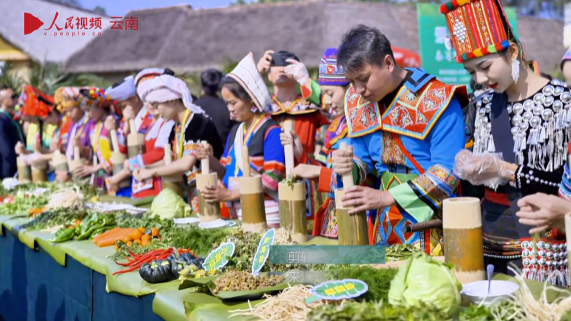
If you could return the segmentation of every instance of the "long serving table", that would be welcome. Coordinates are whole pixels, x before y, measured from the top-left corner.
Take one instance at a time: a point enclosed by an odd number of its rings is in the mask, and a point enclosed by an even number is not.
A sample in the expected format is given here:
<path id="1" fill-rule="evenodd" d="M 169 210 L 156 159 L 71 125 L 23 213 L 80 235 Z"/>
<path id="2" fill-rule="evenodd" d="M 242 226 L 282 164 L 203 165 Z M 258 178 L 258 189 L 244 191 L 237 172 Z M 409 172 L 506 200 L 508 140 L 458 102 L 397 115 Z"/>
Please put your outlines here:
<path id="1" fill-rule="evenodd" d="M 46 232 L 35 231 L 27 232 L 23 231 L 17 232 L 18 226 L 28 221 L 27 215 L 0 216 L 0 321 L 49 320 L 70 320 L 77 321 L 100 320 L 128 320 L 151 321 L 164 319 L 176 321 L 195 320 L 228 320 L 232 310 L 249 308 L 248 302 L 226 303 L 210 295 L 197 292 L 197 288 L 179 289 L 179 281 L 174 281 L 158 284 L 150 284 L 143 281 L 137 273 L 129 273 L 113 276 L 114 272 L 123 269 L 109 258 L 115 251 L 113 247 L 98 248 L 89 240 L 53 244 L 47 241 L 52 235 Z M 317 237 L 310 240 L 307 244 L 335 245 L 336 241 Z M 527 281 L 536 298 L 540 295 L 543 288 L 542 283 Z M 569 292 L 553 292 L 548 292 L 548 299 L 552 300 L 559 296 L 568 296 Z M 106 201 L 118 201 L 133 204 L 133 200 L 107 197 Z M 505 275 L 496 275 L 494 279 L 511 279 Z M 231 320 L 247 320 L 240 317 Z M 252 306 L 261 301 L 253 301 Z"/>

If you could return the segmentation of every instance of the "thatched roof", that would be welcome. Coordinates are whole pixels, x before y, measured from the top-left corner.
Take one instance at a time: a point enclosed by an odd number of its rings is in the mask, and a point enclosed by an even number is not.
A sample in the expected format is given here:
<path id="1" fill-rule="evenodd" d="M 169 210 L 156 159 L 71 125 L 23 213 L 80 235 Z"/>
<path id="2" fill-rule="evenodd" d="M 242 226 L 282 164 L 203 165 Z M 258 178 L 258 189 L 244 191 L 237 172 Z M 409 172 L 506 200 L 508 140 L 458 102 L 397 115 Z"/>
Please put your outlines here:
<path id="1" fill-rule="evenodd" d="M 56 13 L 58 13 L 58 17 L 55 24 L 64 29 L 66 18 L 70 17 L 101 18 L 102 22 L 102 30 L 90 30 L 93 31 L 103 31 L 111 26 L 110 17 L 99 15 L 94 12 L 52 2 L 36 0 L 0 0 L 0 35 L 10 43 L 28 55 L 34 60 L 40 62 L 48 61 L 63 64 L 73 54 L 82 48 L 94 38 L 93 36 L 60 36 L 54 37 L 53 33 L 56 29 L 55 25 L 50 31 L 43 30 L 50 27 Z M 28 35 L 24 35 L 23 30 L 23 16 L 25 12 L 32 14 L 41 20 L 45 24 L 34 32 Z M 44 36 L 44 32 L 50 33 Z M 61 31 L 65 32 L 66 28 Z"/>
<path id="2" fill-rule="evenodd" d="M 126 33 L 106 32 L 68 60 L 67 66 L 71 71 L 100 73 L 131 72 L 148 67 L 168 67 L 181 72 L 199 71 L 207 67 L 219 66 L 229 60 L 238 61 L 251 50 L 257 59 L 268 49 L 292 51 L 309 66 L 316 66 L 324 49 L 338 45 L 341 36 L 354 25 L 359 23 L 377 27 L 388 37 L 394 46 L 418 52 L 418 26 L 415 6 L 374 3 L 331 1 L 320 0 L 304 2 L 285 2 L 268 5 L 252 5 L 210 9 L 193 10 L 189 7 L 183 6 L 134 11 L 127 14 L 139 17 L 139 30 Z M 544 71 L 553 71 L 564 53 L 563 42 L 563 21 L 532 18 L 519 18 L 518 28 L 527 57 L 537 60 Z"/>

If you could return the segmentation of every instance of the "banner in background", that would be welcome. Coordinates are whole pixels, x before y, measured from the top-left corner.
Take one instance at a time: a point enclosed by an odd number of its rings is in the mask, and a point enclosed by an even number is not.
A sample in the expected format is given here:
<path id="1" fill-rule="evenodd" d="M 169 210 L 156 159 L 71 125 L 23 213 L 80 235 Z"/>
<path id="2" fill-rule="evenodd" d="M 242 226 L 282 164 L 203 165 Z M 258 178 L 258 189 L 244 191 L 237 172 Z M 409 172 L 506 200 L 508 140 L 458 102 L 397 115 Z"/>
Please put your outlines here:
<path id="1" fill-rule="evenodd" d="M 469 85 L 471 77 L 466 71 L 463 66 L 455 61 L 455 53 L 454 49 L 448 51 L 445 46 L 445 39 L 448 34 L 445 17 L 439 10 L 440 5 L 423 3 L 417 3 L 417 13 L 419 36 L 419 50 L 423 69 L 427 72 L 437 77 L 439 80 L 449 84 L 458 84 Z M 517 36 L 516 12 L 514 8 L 504 8 L 510 22 Z M 534 57 L 526 57 L 530 60 Z"/>

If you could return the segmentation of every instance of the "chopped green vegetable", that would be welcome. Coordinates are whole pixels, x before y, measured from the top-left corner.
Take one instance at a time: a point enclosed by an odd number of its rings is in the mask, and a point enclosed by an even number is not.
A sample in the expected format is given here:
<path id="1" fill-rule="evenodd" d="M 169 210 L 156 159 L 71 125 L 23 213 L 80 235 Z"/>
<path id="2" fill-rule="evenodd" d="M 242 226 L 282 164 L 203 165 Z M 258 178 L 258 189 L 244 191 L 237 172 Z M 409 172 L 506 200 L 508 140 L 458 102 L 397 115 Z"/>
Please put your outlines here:
<path id="1" fill-rule="evenodd" d="M 415 307 L 395 306 L 387 303 L 379 302 L 356 302 L 348 301 L 341 305 L 326 304 L 316 307 L 310 311 L 307 317 L 307 321 L 371 321 L 375 320 L 392 321 L 406 321 L 410 320 L 437 321 L 451 320 L 446 315 L 435 308 L 425 305 L 421 307 Z"/>
<path id="2" fill-rule="evenodd" d="M 345 266 L 347 267 L 334 268 L 328 271 L 327 274 L 329 278 L 337 280 L 348 279 L 357 279 L 365 282 L 368 286 L 368 291 L 357 299 L 357 301 L 378 301 L 387 299 L 391 283 L 398 271 L 397 269 L 377 269 L 366 266 Z"/>

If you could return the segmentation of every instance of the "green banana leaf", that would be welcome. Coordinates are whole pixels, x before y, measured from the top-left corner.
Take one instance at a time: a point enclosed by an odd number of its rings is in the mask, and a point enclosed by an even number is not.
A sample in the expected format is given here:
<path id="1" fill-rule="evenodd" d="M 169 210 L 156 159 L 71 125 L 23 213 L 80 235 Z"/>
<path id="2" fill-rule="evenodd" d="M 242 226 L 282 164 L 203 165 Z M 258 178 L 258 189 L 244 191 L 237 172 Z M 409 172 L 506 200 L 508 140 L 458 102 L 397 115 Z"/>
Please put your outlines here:
<path id="1" fill-rule="evenodd" d="M 221 300 L 208 294 L 195 292 L 198 288 L 190 288 L 190 289 L 170 291 L 163 291 L 156 294 L 153 300 L 152 308 L 154 313 L 165 320 L 174 321 L 184 321 L 188 320 L 185 314 L 185 310 L 184 303 L 187 302 L 198 305 L 217 303 L 221 303 Z"/>
<path id="2" fill-rule="evenodd" d="M 179 286 L 179 290 L 181 290 L 194 287 L 207 287 L 209 283 L 214 280 L 219 276 L 216 275 L 208 277 L 190 279 L 182 281 L 182 282 Z"/>
<path id="3" fill-rule="evenodd" d="M 253 290 L 243 291 L 220 291 L 215 294 L 214 293 L 215 286 L 214 282 L 210 282 L 208 287 L 213 295 L 218 298 L 224 301 L 238 301 L 257 300 L 262 298 L 266 294 L 273 294 L 285 289 L 288 287 L 288 283 L 284 283 L 271 287 L 262 288 Z"/>

